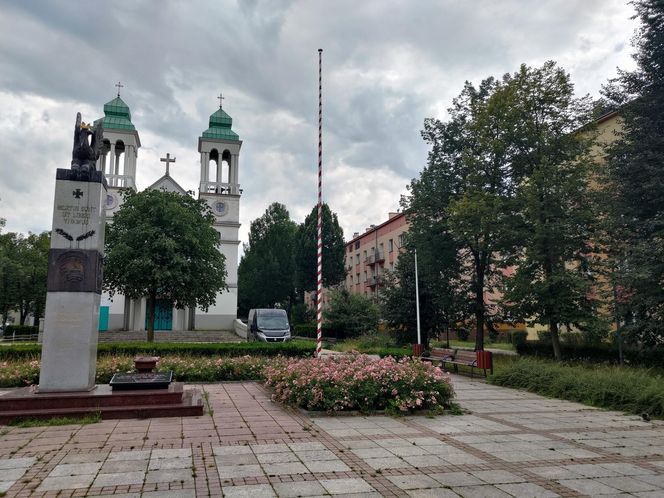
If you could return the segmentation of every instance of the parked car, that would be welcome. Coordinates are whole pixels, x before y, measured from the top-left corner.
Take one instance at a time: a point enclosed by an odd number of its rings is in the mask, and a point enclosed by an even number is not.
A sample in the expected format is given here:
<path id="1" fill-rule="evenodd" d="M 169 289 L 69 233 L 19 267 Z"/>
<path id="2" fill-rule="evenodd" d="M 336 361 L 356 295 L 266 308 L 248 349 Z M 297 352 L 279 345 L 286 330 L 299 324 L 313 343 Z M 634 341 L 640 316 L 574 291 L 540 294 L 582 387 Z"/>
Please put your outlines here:
<path id="1" fill-rule="evenodd" d="M 264 342 L 284 342 L 291 339 L 290 325 L 286 311 L 282 309 L 250 309 L 248 317 L 248 328 L 249 326 L 248 341 L 256 340 Z"/>

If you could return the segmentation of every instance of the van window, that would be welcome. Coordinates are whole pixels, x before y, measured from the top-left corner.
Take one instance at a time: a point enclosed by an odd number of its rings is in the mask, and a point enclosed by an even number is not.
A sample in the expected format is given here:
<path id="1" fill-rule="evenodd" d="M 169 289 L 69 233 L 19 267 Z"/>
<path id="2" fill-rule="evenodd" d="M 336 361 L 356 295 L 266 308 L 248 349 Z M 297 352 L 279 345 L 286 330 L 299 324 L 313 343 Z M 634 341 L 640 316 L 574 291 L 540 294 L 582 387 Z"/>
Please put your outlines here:
<path id="1" fill-rule="evenodd" d="M 275 313 L 260 313 L 257 318 L 257 324 L 259 329 L 264 330 L 282 330 L 289 329 L 289 325 L 286 314 L 282 313 L 277 314 Z"/>

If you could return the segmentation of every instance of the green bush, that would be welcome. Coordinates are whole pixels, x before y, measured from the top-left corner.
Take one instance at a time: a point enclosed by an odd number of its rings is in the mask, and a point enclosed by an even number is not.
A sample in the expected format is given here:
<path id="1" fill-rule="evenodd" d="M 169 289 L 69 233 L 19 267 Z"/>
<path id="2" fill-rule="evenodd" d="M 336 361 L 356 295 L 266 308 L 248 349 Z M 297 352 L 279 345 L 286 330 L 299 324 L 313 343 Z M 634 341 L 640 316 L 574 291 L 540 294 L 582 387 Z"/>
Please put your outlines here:
<path id="1" fill-rule="evenodd" d="M 21 336 L 38 335 L 39 331 L 37 326 L 23 325 L 7 325 L 4 331 L 4 335 L 8 337 L 15 336 Z"/>
<path id="2" fill-rule="evenodd" d="M 508 333 L 509 340 L 512 345 L 516 347 L 521 344 L 527 342 L 528 332 L 523 330 L 510 330 Z"/>
<path id="3" fill-rule="evenodd" d="M 295 337 L 313 338 L 317 338 L 317 328 L 315 323 L 308 323 L 306 324 L 298 324 L 293 327 L 293 333 Z M 324 322 L 322 326 L 322 335 L 326 338 L 332 338 L 340 340 L 346 337 L 344 330 L 333 327 L 331 325 Z"/>
<path id="4" fill-rule="evenodd" d="M 98 345 L 98 356 L 111 355 L 127 355 L 152 354 L 158 356 L 170 354 L 185 354 L 200 356 L 217 356 L 232 357 L 248 355 L 253 356 L 275 356 L 279 355 L 291 357 L 304 357 L 313 355 L 316 345 L 308 341 L 299 341 L 295 340 L 284 343 L 266 343 L 258 342 L 236 343 L 153 343 L 141 342 L 119 343 L 106 343 Z M 0 359 L 37 358 L 41 353 L 41 345 L 37 344 L 3 346 L 0 350 Z"/>
<path id="5" fill-rule="evenodd" d="M 609 366 L 556 363 L 551 361 L 522 358 L 518 360 L 502 364 L 490 381 L 498 385 L 524 389 L 547 396 L 579 402 L 598 407 L 638 414 L 646 413 L 654 417 L 664 418 L 664 379 L 660 374 L 648 369 Z"/>
<path id="6" fill-rule="evenodd" d="M 551 332 L 547 330 L 538 330 L 537 332 L 538 340 L 542 342 L 551 344 L 552 340 L 551 336 Z"/>
<path id="7" fill-rule="evenodd" d="M 458 329 L 456 329 L 456 334 L 458 339 L 462 341 L 468 341 L 470 334 L 469 330 L 462 328 Z"/>
<path id="8" fill-rule="evenodd" d="M 355 337 L 377 329 L 379 318 L 379 308 L 371 298 L 360 294 L 353 294 L 343 287 L 342 289 L 331 291 L 328 305 L 324 312 L 325 322 L 334 330 L 343 331 L 344 337 Z"/>
<path id="9" fill-rule="evenodd" d="M 567 360 L 608 363 L 616 364 L 620 360 L 616 344 L 577 344 L 561 343 L 561 350 L 563 359 Z M 626 364 L 635 366 L 664 368 L 664 347 L 643 349 L 631 348 L 623 348 L 623 356 Z M 553 349 L 550 341 L 527 341 L 515 346 L 519 355 L 546 358 L 553 358 Z"/>

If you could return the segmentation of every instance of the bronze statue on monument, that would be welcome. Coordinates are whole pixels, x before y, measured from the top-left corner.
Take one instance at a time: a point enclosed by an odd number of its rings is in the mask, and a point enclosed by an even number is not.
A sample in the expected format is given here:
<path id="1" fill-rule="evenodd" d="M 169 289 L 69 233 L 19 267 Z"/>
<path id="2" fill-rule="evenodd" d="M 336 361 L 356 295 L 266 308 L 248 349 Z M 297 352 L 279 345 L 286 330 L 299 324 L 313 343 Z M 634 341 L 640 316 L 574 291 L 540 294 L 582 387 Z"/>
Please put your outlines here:
<path id="1" fill-rule="evenodd" d="M 100 155 L 103 142 L 103 127 L 101 122 L 95 126 L 82 122 L 80 111 L 77 115 L 74 133 L 74 139 L 71 166 L 75 179 L 82 181 L 89 181 L 92 172 L 96 171 L 96 162 Z"/>

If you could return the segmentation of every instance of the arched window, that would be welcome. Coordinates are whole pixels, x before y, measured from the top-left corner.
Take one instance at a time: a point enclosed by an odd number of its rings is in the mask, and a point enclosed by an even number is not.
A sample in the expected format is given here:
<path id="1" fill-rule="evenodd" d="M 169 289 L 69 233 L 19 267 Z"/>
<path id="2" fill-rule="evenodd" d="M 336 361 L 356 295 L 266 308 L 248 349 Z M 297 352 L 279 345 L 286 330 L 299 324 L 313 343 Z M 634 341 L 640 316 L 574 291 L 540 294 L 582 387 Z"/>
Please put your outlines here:
<path id="1" fill-rule="evenodd" d="M 229 150 L 224 150 L 222 154 L 222 160 L 220 165 L 221 169 L 221 174 L 220 178 L 222 183 L 230 183 L 230 172 L 231 154 Z"/>
<path id="2" fill-rule="evenodd" d="M 110 174 L 110 166 L 108 163 L 108 155 L 111 149 L 111 145 L 110 140 L 104 138 L 102 145 L 100 153 L 99 164 L 98 169 L 106 174 Z"/>
<path id="3" fill-rule="evenodd" d="M 219 162 L 219 154 L 217 149 L 212 149 L 209 154 L 208 172 L 208 176 L 207 180 L 211 182 L 216 182 L 216 174 Z"/>
<path id="4" fill-rule="evenodd" d="M 125 149 L 125 145 L 122 140 L 118 140 L 115 144 L 114 150 L 115 158 L 115 163 L 111 172 L 113 174 L 117 175 L 124 174 L 124 157 L 120 157 L 124 155 Z"/>

